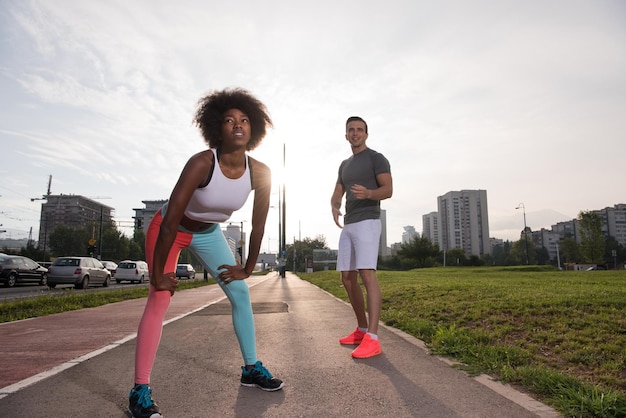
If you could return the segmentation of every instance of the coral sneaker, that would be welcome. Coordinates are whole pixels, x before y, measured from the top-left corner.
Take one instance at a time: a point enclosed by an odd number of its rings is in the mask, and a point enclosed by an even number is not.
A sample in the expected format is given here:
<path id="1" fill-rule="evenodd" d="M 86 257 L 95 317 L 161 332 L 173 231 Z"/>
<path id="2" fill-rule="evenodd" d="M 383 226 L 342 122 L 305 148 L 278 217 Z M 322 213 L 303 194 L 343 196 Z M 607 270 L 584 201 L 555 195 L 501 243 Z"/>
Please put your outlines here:
<path id="1" fill-rule="evenodd" d="M 365 337 L 366 332 L 360 331 L 357 326 L 354 332 L 353 332 L 347 336 L 344 337 L 339 339 L 340 344 L 345 345 L 356 345 L 360 344 L 363 339 L 364 335 Z"/>
<path id="2" fill-rule="evenodd" d="M 382 351 L 379 340 L 372 339 L 370 335 L 366 334 L 363 339 L 361 343 L 351 354 L 353 358 L 367 358 L 382 354 Z"/>

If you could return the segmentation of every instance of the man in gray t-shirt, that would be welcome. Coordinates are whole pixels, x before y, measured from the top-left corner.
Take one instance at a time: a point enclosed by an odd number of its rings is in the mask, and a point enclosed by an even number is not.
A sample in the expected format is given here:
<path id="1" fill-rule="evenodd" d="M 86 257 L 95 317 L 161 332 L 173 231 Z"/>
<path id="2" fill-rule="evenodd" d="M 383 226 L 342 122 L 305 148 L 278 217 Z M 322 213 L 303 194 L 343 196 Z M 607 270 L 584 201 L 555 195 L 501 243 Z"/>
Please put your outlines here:
<path id="1" fill-rule="evenodd" d="M 366 147 L 366 141 L 368 136 L 366 123 L 361 117 L 349 117 L 346 123 L 346 138 L 350 144 L 353 155 L 341 163 L 336 184 L 331 200 L 331 204 L 334 221 L 342 230 L 339 242 L 337 270 L 341 271 L 341 277 L 357 319 L 357 329 L 347 336 L 340 339 L 340 344 L 359 345 L 351 354 L 356 358 L 368 358 L 382 353 L 377 333 L 382 301 L 381 294 L 376 275 L 378 250 L 381 231 L 380 212 L 380 201 L 391 197 L 393 188 L 389 162 L 383 155 Z M 346 210 L 343 227 L 339 221 L 341 205 L 344 193 L 346 197 Z M 366 316 L 364 296 L 358 281 L 360 275 L 366 290 L 368 311 Z"/>

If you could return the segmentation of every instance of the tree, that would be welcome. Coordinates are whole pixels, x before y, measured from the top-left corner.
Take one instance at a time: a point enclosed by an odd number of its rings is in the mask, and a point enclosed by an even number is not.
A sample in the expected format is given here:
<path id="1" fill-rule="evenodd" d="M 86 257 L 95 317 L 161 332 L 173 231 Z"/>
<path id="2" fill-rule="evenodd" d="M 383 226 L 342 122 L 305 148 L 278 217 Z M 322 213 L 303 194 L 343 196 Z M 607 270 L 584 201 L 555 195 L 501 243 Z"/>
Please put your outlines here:
<path id="1" fill-rule="evenodd" d="M 141 260 L 146 260 L 145 247 L 145 240 L 146 242 L 145 231 L 139 230 L 134 232 L 133 238 L 129 244 L 130 251 L 136 256 L 132 259 Z"/>
<path id="2" fill-rule="evenodd" d="M 579 246 L 576 241 L 572 238 L 569 237 L 562 240 L 560 244 L 560 250 L 564 263 L 576 263 L 581 259 Z"/>
<path id="3" fill-rule="evenodd" d="M 51 253 L 56 257 L 70 255 L 87 255 L 87 248 L 92 237 L 91 229 L 73 227 L 63 224 L 59 224 L 49 236 L 49 241 Z"/>
<path id="4" fill-rule="evenodd" d="M 511 265 L 519 265 L 526 264 L 526 252 L 527 250 L 525 238 L 523 238 L 515 242 L 514 242 L 510 252 L 510 257 Z M 532 265 L 537 264 L 537 257 L 535 248 L 533 242 L 529 238 L 528 247 L 528 264 Z"/>
<path id="5" fill-rule="evenodd" d="M 467 260 L 464 249 L 458 248 L 452 248 L 446 252 L 446 260 L 445 262 L 446 266 L 462 266 L 466 264 Z"/>
<path id="6" fill-rule="evenodd" d="M 42 261 L 40 262 L 46 261 L 48 260 L 43 260 L 43 251 L 36 248 L 33 241 L 31 240 L 28 242 L 26 247 L 22 247 L 20 251 L 20 255 L 30 258 L 36 261 Z"/>
<path id="7" fill-rule="evenodd" d="M 99 254 L 100 254 L 103 260 L 109 260 L 120 261 L 128 258 L 130 240 L 117 229 L 113 223 L 110 223 L 103 226 L 103 229 L 101 241 L 102 241 Z"/>
<path id="8" fill-rule="evenodd" d="M 512 242 L 507 240 L 502 244 L 498 244 L 492 249 L 493 265 L 503 266 L 512 265 L 510 258 L 510 254 L 512 246 Z"/>
<path id="9" fill-rule="evenodd" d="M 305 257 L 309 256 L 312 257 L 314 249 L 328 249 L 324 235 L 319 235 L 313 239 L 307 237 L 300 241 L 294 241 L 294 244 L 287 244 L 286 249 L 287 255 L 286 266 L 288 270 L 294 267 L 294 252 L 295 254 L 295 263 L 296 271 L 305 271 Z"/>
<path id="10" fill-rule="evenodd" d="M 403 264 L 410 268 L 418 268 L 431 267 L 436 264 L 436 259 L 440 252 L 438 245 L 433 244 L 427 237 L 421 237 L 415 236 L 410 242 L 403 244 L 398 252 L 398 256 L 402 261 Z"/>
<path id="11" fill-rule="evenodd" d="M 580 237 L 580 251 L 583 258 L 586 262 L 593 263 L 603 263 L 606 244 L 605 238 L 602 229 L 602 219 L 597 213 L 589 211 L 581 211 L 578 217 L 578 221 Z"/>
<path id="12" fill-rule="evenodd" d="M 465 265 L 470 266 L 484 266 L 486 263 L 484 259 L 475 254 L 471 254 L 469 258 L 466 259 Z"/>
<path id="13" fill-rule="evenodd" d="M 625 259 L 626 252 L 625 247 L 620 244 L 613 236 L 609 236 L 606 241 L 606 245 L 605 254 L 604 258 L 614 264 L 614 268 L 617 269 L 620 264 L 622 264 Z"/>
<path id="14" fill-rule="evenodd" d="M 537 264 L 541 265 L 545 265 L 550 264 L 550 257 L 548 249 L 542 246 L 542 247 L 537 248 L 536 247 L 534 252 L 536 257 L 537 263 Z"/>

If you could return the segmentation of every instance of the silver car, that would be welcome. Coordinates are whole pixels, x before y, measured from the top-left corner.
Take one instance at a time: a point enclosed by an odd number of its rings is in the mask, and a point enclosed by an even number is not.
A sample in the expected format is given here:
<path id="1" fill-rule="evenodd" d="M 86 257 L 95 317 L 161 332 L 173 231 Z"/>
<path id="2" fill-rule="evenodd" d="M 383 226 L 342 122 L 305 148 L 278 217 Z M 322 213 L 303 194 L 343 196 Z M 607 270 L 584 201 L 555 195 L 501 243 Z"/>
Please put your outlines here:
<path id="1" fill-rule="evenodd" d="M 114 278 L 116 273 L 117 265 L 115 262 L 111 261 L 105 261 L 103 260 L 101 261 L 104 266 L 111 274 L 111 278 Z"/>
<path id="2" fill-rule="evenodd" d="M 192 265 L 190 264 L 178 264 L 176 270 L 176 278 L 180 277 L 186 279 L 194 279 L 195 277 L 196 272 Z"/>
<path id="3" fill-rule="evenodd" d="M 101 285 L 104 287 L 108 287 L 111 279 L 111 274 L 103 265 L 99 260 L 91 257 L 59 257 L 48 267 L 48 278 L 47 283 L 50 288 L 54 288 L 58 284 L 73 284 L 76 289 L 84 289 L 91 285 Z"/>

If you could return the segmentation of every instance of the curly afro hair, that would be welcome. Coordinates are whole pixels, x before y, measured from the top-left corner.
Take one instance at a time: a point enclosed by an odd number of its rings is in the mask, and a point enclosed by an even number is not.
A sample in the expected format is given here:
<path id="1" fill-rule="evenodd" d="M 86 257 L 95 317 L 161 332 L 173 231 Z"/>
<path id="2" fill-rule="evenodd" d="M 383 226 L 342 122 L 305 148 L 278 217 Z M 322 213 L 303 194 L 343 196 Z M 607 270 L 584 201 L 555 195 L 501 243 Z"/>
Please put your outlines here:
<path id="1" fill-rule="evenodd" d="M 198 126 L 205 141 L 212 148 L 219 148 L 221 140 L 221 131 L 223 119 L 223 114 L 230 109 L 238 109 L 243 112 L 249 117 L 251 128 L 251 138 L 246 147 L 247 151 L 252 150 L 259 145 L 266 134 L 266 129 L 273 127 L 272 121 L 264 104 L 249 93 L 247 90 L 238 88 L 210 92 L 207 96 L 201 98 L 198 102 L 198 108 L 193 122 Z"/>

